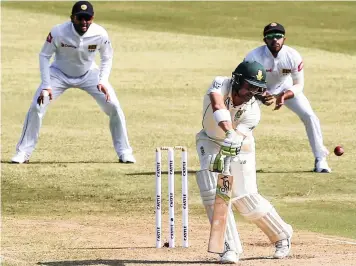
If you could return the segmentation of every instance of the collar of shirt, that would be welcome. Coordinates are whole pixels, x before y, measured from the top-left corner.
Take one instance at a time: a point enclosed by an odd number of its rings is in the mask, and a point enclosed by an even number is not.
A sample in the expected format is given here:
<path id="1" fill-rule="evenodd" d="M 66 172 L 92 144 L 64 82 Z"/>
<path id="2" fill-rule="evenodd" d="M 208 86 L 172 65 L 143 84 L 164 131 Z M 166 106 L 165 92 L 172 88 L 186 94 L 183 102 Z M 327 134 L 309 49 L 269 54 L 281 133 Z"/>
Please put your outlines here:
<path id="1" fill-rule="evenodd" d="M 282 53 L 284 53 L 284 44 L 282 47 L 280 51 L 278 52 L 277 57 L 274 57 L 271 52 L 267 46 L 266 44 L 265 47 L 265 54 L 269 57 L 274 59 L 278 59 L 280 58 Z"/>
<path id="2" fill-rule="evenodd" d="M 86 32 L 82 35 L 78 34 L 78 33 L 75 29 L 73 23 L 71 23 L 71 29 L 74 35 L 78 37 L 79 38 L 89 37 L 91 34 L 93 23 L 92 23 Z"/>

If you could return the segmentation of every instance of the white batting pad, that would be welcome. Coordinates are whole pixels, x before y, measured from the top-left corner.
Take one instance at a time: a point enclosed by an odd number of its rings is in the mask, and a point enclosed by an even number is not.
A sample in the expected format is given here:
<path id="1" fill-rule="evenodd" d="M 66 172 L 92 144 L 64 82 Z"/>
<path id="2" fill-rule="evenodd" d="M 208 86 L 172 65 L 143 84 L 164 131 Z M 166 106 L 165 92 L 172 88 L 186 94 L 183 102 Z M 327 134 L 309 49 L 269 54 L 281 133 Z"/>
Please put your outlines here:
<path id="1" fill-rule="evenodd" d="M 218 174 L 213 173 L 208 170 L 201 170 L 197 172 L 196 173 L 196 180 L 199 187 L 201 196 L 204 206 L 214 205 L 216 189 L 217 175 Z M 211 219 L 211 217 L 208 218 Z"/>
<path id="2" fill-rule="evenodd" d="M 262 197 L 259 193 L 247 195 L 241 198 L 233 199 L 233 204 L 243 217 L 256 224 L 268 237 L 272 243 L 281 240 L 286 239 L 292 236 L 293 231 L 291 226 L 283 221 L 283 220 L 276 211 L 269 201 Z"/>
<path id="3" fill-rule="evenodd" d="M 199 187 L 202 200 L 203 204 L 205 207 L 210 223 L 212 219 L 214 210 L 214 206 L 216 190 L 216 186 L 217 174 L 211 172 L 207 170 L 201 170 L 196 173 L 196 177 L 197 183 Z M 230 207 L 227 220 L 227 227 L 225 235 L 225 251 L 229 250 L 233 250 L 239 253 L 242 253 L 242 247 L 239 235 L 238 233 L 234 216 L 232 209 Z"/>

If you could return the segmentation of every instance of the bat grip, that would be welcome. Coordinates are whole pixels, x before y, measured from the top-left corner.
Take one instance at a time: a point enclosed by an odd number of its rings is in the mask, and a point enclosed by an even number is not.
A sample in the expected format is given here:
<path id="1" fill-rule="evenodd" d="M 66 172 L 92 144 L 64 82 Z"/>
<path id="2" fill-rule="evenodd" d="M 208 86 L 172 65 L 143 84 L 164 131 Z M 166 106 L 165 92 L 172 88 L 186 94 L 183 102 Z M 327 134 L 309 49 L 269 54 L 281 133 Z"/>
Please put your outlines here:
<path id="1" fill-rule="evenodd" d="M 231 160 L 231 156 L 226 156 L 224 159 L 224 167 L 223 174 L 228 175 L 230 175 L 230 168 Z"/>

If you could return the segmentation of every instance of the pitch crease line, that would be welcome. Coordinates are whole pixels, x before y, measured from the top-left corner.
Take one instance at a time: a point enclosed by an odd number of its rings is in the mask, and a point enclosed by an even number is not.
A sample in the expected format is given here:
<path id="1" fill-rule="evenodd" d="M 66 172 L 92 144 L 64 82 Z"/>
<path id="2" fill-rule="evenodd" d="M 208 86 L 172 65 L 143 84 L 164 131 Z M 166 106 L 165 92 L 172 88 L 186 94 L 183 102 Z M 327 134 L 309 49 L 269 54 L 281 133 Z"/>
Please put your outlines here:
<path id="1" fill-rule="evenodd" d="M 343 243 L 347 244 L 356 245 L 356 242 L 348 241 L 340 240 L 329 238 L 322 237 L 318 237 L 318 238 L 332 241 L 337 242 Z"/>

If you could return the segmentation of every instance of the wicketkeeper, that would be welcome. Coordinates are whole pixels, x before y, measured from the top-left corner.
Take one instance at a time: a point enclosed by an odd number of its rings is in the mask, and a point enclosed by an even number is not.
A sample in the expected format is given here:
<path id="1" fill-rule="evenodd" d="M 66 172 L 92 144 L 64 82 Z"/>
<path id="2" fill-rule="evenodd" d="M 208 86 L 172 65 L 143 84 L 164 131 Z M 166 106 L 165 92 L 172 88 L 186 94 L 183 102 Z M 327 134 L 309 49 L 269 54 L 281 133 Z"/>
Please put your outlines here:
<path id="1" fill-rule="evenodd" d="M 230 77 L 217 76 L 212 83 L 204 97 L 203 108 L 203 118 L 202 122 L 203 128 L 196 136 L 196 146 L 199 157 L 201 170 L 197 172 L 197 182 L 200 189 L 201 197 L 210 221 L 212 220 L 216 190 L 216 183 L 217 173 L 223 172 L 223 161 L 226 155 L 232 157 L 230 171 L 233 178 L 232 197 L 232 204 L 239 213 L 248 220 L 256 224 L 276 247 L 274 258 L 284 258 L 289 254 L 291 246 L 291 239 L 293 231 L 291 226 L 283 221 L 270 202 L 258 193 L 256 179 L 255 156 L 255 144 L 252 132 L 260 120 L 260 101 L 256 100 L 255 96 L 265 94 L 266 88 L 266 71 L 262 65 L 255 61 L 240 63 Z M 240 240 L 231 206 L 228 211 L 227 228 L 225 235 L 225 252 L 220 254 L 222 263 L 236 263 L 242 250 Z"/>

